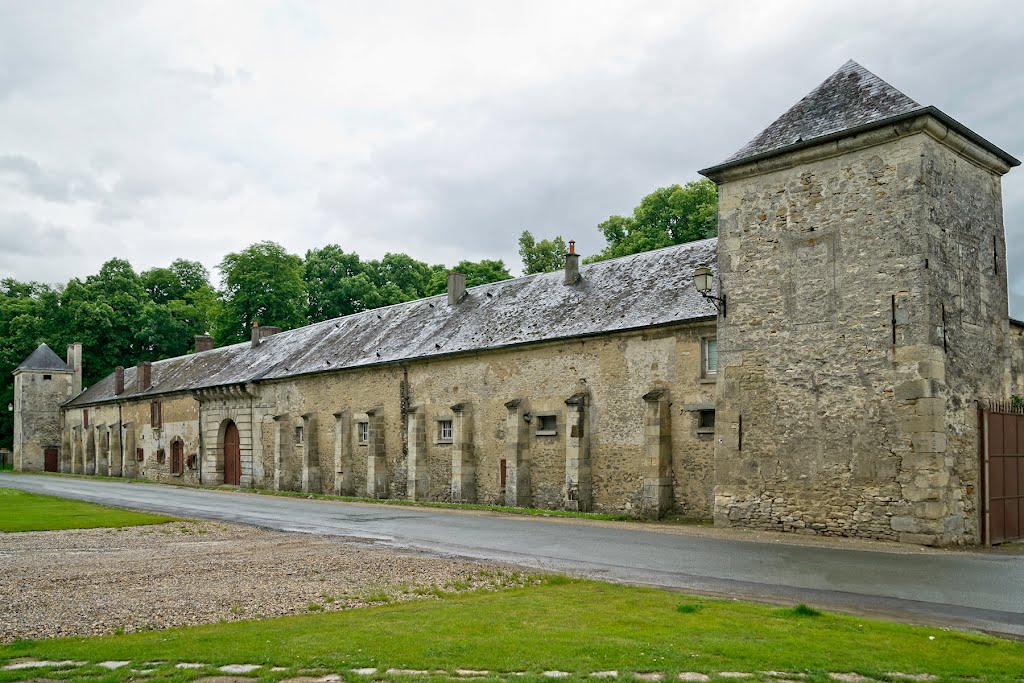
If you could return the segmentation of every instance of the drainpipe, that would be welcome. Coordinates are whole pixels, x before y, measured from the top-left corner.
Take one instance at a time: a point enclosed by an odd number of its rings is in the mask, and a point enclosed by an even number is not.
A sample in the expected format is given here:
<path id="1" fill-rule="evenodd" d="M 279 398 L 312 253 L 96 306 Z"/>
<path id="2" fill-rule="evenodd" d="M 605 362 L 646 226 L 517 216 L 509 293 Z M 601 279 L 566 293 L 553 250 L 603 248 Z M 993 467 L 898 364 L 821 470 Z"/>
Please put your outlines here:
<path id="1" fill-rule="evenodd" d="M 125 479 L 125 463 L 124 442 L 125 436 L 124 431 L 122 409 L 123 404 L 119 402 L 118 405 L 118 415 L 119 437 L 119 446 L 121 462 L 121 477 Z"/>
<path id="2" fill-rule="evenodd" d="M 197 456 L 199 473 L 199 483 L 203 485 L 203 475 L 202 470 L 204 457 L 203 436 L 203 425 L 202 402 L 197 400 L 198 406 L 199 436 L 199 452 Z"/>

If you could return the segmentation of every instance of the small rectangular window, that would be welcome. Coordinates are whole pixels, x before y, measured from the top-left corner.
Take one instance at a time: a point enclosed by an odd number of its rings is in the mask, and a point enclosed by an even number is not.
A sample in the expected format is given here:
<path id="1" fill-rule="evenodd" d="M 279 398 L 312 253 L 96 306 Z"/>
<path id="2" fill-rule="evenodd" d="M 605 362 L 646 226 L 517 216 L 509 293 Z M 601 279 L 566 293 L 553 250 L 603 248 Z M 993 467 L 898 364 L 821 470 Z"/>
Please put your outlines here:
<path id="1" fill-rule="evenodd" d="M 507 477 L 507 461 L 504 459 L 500 459 L 500 487 L 503 491 L 506 487 Z"/>
<path id="2" fill-rule="evenodd" d="M 83 428 L 88 428 L 89 424 L 89 413 L 88 409 L 83 409 L 82 414 L 82 420 Z"/>
<path id="3" fill-rule="evenodd" d="M 136 451 L 135 457 L 137 462 L 143 462 L 144 460 L 144 449 L 142 448 L 137 448 Z"/>
<path id="4" fill-rule="evenodd" d="M 161 448 L 157 450 L 157 464 L 164 464 L 166 460 L 166 455 L 165 450 Z"/>
<path id="5" fill-rule="evenodd" d="M 162 407 L 160 401 L 151 401 L 151 427 L 154 429 L 158 429 L 162 427 Z"/>
<path id="6" fill-rule="evenodd" d="M 359 422 L 357 431 L 358 437 L 358 442 L 361 444 L 368 444 L 369 440 L 369 426 L 368 422 Z"/>
<path id="7" fill-rule="evenodd" d="M 304 430 L 303 426 L 295 426 L 295 444 L 300 445 L 304 443 Z"/>
<path id="8" fill-rule="evenodd" d="M 52 375 L 44 374 L 43 376 L 43 380 L 52 380 Z"/>
<path id="9" fill-rule="evenodd" d="M 557 435 L 557 415 L 542 415 L 538 417 L 538 429 L 537 434 L 543 436 Z"/>
<path id="10" fill-rule="evenodd" d="M 715 410 L 700 410 L 698 413 L 698 432 L 713 432 L 715 425 Z"/>
<path id="11" fill-rule="evenodd" d="M 453 424 L 452 420 L 439 420 L 438 423 L 438 437 L 437 435 L 438 442 L 445 443 L 451 443 L 453 439 Z"/>
<path id="12" fill-rule="evenodd" d="M 702 355 L 703 357 L 703 372 L 704 376 L 712 376 L 716 375 L 718 366 L 717 338 L 704 338 L 703 343 Z"/>
<path id="13" fill-rule="evenodd" d="M 194 454 L 189 455 L 187 461 L 187 465 L 190 470 L 194 470 L 197 469 L 198 463 L 198 458 L 197 454 L 193 453 Z"/>

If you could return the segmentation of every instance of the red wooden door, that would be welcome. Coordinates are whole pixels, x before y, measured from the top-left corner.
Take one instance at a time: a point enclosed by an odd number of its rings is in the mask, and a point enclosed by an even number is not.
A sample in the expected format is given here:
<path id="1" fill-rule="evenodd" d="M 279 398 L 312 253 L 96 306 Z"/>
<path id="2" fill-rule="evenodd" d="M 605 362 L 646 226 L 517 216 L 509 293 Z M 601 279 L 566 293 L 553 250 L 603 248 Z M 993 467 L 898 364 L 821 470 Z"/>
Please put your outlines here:
<path id="1" fill-rule="evenodd" d="M 240 459 L 240 442 L 238 429 L 234 422 L 229 422 L 225 430 L 224 443 L 224 483 L 231 485 L 240 485 L 241 466 Z"/>
<path id="2" fill-rule="evenodd" d="M 56 472 L 59 470 L 58 459 L 58 449 L 53 447 L 44 449 L 44 471 L 51 472 Z"/>

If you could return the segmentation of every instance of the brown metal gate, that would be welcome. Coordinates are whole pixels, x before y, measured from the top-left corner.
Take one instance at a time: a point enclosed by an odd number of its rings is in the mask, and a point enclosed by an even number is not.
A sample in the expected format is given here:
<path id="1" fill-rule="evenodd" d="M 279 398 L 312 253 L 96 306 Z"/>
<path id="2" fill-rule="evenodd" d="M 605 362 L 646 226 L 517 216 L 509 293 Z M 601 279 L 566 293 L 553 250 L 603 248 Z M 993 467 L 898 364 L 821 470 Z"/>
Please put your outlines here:
<path id="1" fill-rule="evenodd" d="M 983 540 L 987 545 L 1024 538 L 1024 413 L 1024 409 L 1005 403 L 994 403 L 981 413 L 984 430 L 982 445 L 982 503 Z"/>

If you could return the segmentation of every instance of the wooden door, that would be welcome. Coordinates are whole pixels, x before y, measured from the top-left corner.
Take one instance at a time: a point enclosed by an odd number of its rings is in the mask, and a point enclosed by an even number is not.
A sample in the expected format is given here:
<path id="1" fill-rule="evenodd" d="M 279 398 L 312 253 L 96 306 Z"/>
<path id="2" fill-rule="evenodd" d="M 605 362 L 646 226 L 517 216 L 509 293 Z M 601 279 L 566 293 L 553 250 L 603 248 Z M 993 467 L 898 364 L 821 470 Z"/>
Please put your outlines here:
<path id="1" fill-rule="evenodd" d="M 240 484 L 241 465 L 240 460 L 240 442 L 238 429 L 234 422 L 229 422 L 225 430 L 224 443 L 224 483 L 236 486 Z"/>
<path id="2" fill-rule="evenodd" d="M 44 448 L 44 471 L 51 472 L 59 472 L 58 455 L 58 448 Z"/>

